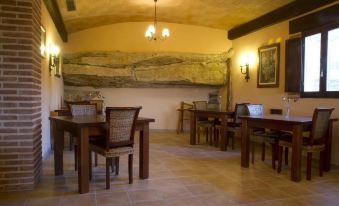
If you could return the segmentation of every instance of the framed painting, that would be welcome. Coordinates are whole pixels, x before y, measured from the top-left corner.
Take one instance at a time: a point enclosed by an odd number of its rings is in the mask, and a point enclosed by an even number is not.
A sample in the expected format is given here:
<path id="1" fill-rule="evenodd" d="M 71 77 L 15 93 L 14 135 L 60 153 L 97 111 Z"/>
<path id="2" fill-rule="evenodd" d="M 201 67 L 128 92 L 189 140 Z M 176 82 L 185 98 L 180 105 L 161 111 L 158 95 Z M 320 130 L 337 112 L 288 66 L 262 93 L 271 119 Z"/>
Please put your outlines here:
<path id="1" fill-rule="evenodd" d="M 258 49 L 259 59 L 259 65 L 257 73 L 257 87 L 260 88 L 279 87 L 279 71 L 280 49 L 280 44 L 278 43 L 266 46 L 261 47 Z"/>

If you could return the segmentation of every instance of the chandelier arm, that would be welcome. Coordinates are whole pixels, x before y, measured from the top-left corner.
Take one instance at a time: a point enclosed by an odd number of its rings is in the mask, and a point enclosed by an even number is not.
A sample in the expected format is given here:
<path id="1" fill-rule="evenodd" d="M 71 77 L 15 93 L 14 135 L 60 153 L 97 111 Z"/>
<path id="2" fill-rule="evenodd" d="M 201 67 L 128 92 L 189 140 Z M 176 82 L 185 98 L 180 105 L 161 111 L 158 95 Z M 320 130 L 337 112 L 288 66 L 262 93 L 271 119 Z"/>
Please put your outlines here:
<path id="1" fill-rule="evenodd" d="M 157 21 L 157 5 L 156 7 L 157 0 L 154 0 L 155 4 L 155 8 L 154 19 L 154 26 L 156 29 Z"/>

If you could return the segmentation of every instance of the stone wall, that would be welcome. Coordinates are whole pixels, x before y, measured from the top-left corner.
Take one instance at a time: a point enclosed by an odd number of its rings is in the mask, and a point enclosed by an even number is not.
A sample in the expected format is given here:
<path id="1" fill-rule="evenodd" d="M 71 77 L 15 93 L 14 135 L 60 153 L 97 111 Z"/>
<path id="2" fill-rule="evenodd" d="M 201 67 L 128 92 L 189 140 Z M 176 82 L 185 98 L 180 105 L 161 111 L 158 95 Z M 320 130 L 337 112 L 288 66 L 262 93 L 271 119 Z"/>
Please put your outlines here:
<path id="1" fill-rule="evenodd" d="M 37 183 L 41 174 L 41 68 L 40 45 L 40 24 L 41 0 L 8 0 L 6 1 L 0 1 L 0 20 L 1 24 L 0 29 L 0 191 L 27 190 L 33 189 L 34 185 Z"/>
<path id="2" fill-rule="evenodd" d="M 114 87 L 118 88 L 163 87 L 219 87 L 226 84 L 226 66 L 227 54 L 200 54 L 178 53 L 153 53 L 145 52 L 133 53 L 115 51 L 117 52 L 86 52 L 64 55 L 63 60 L 63 76 L 65 85 L 72 86 L 91 86 L 97 88 L 101 88 Z"/>

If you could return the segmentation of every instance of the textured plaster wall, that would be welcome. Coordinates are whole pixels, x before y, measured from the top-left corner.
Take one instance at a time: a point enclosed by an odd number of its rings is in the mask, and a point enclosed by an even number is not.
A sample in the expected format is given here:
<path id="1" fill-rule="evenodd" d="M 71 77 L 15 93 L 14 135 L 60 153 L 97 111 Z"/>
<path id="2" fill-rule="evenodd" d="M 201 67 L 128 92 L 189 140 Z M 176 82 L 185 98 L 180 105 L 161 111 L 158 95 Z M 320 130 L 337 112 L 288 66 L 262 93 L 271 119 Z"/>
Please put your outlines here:
<path id="1" fill-rule="evenodd" d="M 144 33 L 150 23 L 144 22 L 142 23 L 126 23 L 116 24 L 90 29 L 75 33 L 69 35 L 69 41 L 65 46 L 65 53 L 70 53 L 90 51 L 115 51 L 117 50 L 125 52 L 180 52 L 210 54 L 216 54 L 228 51 L 231 46 L 231 41 L 227 41 L 226 31 L 201 27 L 166 23 L 159 22 L 160 29 L 165 25 L 170 29 L 171 37 L 165 41 L 154 42 L 150 42 L 144 38 Z M 209 92 L 215 91 L 215 89 L 197 88 L 136 88 L 132 89 L 124 88 L 120 89 L 109 88 L 105 89 L 99 89 L 106 98 L 107 106 L 139 105 L 143 106 L 141 113 L 142 116 L 155 118 L 156 122 L 151 124 L 151 129 L 176 129 L 177 115 L 176 109 L 178 108 L 181 101 L 191 102 L 195 100 L 207 100 Z M 86 88 L 90 91 L 94 88 Z M 78 87 L 78 89 L 87 89 Z M 64 88 L 71 88 L 67 86 Z"/>
<path id="2" fill-rule="evenodd" d="M 42 58 L 41 66 L 42 68 L 42 151 L 43 159 L 50 150 L 50 124 L 48 118 L 51 111 L 60 108 L 63 94 L 63 83 L 62 78 L 58 78 L 54 76 L 54 70 L 51 74 L 49 71 L 48 64 L 48 59 L 46 55 L 46 58 Z M 41 5 L 41 25 L 43 25 L 46 30 L 46 44 L 49 45 L 50 43 L 60 46 L 61 55 L 64 51 L 63 47 L 63 43 L 48 12 L 46 8 L 44 2 Z"/>

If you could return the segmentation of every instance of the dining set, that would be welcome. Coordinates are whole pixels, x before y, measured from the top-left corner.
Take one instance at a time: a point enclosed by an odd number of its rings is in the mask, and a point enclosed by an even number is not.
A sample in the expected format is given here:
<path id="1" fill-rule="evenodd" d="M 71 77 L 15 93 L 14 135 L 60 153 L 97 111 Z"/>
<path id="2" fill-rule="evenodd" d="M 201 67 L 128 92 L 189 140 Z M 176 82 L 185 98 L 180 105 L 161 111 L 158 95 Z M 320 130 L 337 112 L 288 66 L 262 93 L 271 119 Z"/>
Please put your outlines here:
<path id="1" fill-rule="evenodd" d="M 229 146 L 230 140 L 232 140 L 231 148 L 234 149 L 234 138 L 239 137 L 241 156 L 241 167 L 246 168 L 250 167 L 250 161 L 254 164 L 254 157 L 256 145 L 262 145 L 261 159 L 265 161 L 265 153 L 266 145 L 271 145 L 272 149 L 272 168 L 277 170 L 279 174 L 282 169 L 283 158 L 285 158 L 285 164 L 288 164 L 288 155 L 291 150 L 291 180 L 297 182 L 301 180 L 302 155 L 306 154 L 307 164 L 306 163 L 307 171 L 306 179 L 311 181 L 312 155 L 319 152 L 319 175 L 322 176 L 324 171 L 329 171 L 331 164 L 331 152 L 333 123 L 338 120 L 330 116 L 335 108 L 315 108 L 311 117 L 305 116 L 285 115 L 281 109 L 271 109 L 269 114 L 265 114 L 263 104 L 243 103 L 239 103 L 235 105 L 234 111 L 228 111 L 220 109 L 211 109 L 206 106 L 207 100 L 204 106 L 200 106 L 202 101 L 197 102 L 193 102 L 193 107 L 186 110 L 190 112 L 190 144 L 195 145 L 199 143 L 200 129 L 202 122 L 209 122 L 209 127 L 213 128 L 215 137 L 208 139 L 213 139 L 218 142 L 212 145 L 219 145 L 220 151 L 226 151 Z M 206 140 L 208 140 L 207 136 L 206 132 Z"/>
<path id="2" fill-rule="evenodd" d="M 106 189 L 110 189 L 110 167 L 118 176 L 119 172 L 119 157 L 123 155 L 128 155 L 128 183 L 133 183 L 133 165 L 134 143 L 134 135 L 135 131 L 139 131 L 139 175 L 140 179 L 147 179 L 149 176 L 149 124 L 156 121 L 152 118 L 139 117 L 139 113 L 142 107 L 106 107 L 105 113 L 100 112 L 103 110 L 97 108 L 97 104 L 92 104 L 87 101 L 80 101 L 78 102 L 68 102 L 67 108 L 55 111 L 50 117 L 51 133 L 54 143 L 54 170 L 55 176 L 62 176 L 64 172 L 63 165 L 64 135 L 67 131 L 73 139 L 76 150 L 75 155 L 76 169 L 78 172 L 78 187 L 79 193 L 89 193 L 89 185 L 92 175 L 92 153 L 103 156 L 106 161 Z"/>

